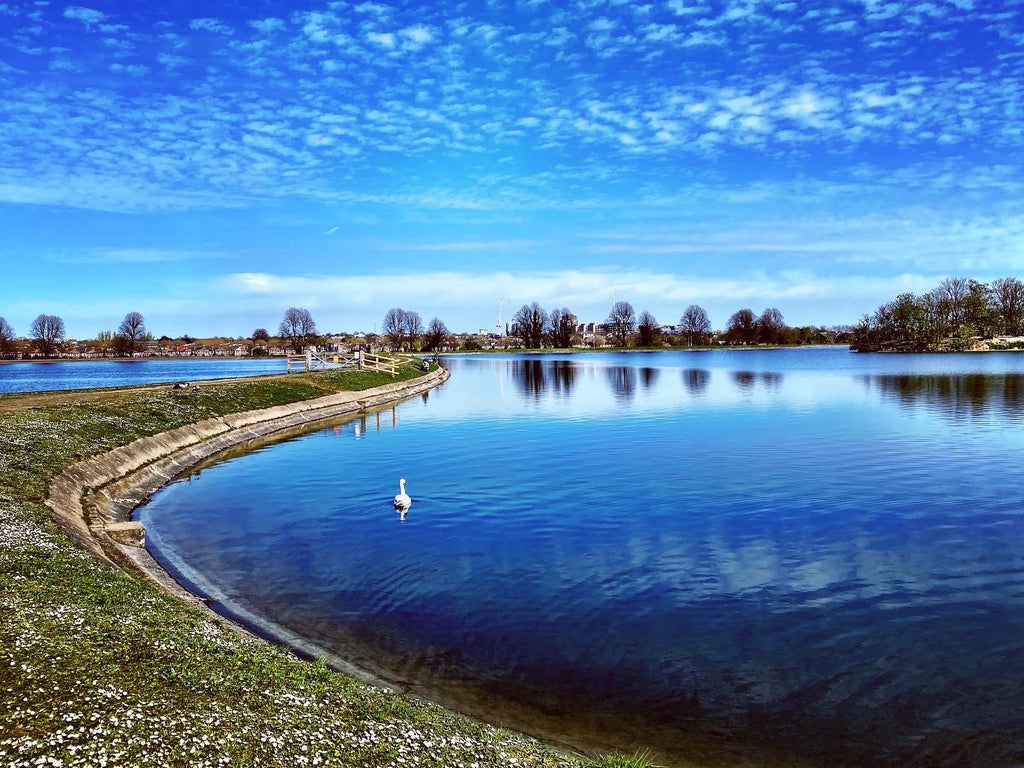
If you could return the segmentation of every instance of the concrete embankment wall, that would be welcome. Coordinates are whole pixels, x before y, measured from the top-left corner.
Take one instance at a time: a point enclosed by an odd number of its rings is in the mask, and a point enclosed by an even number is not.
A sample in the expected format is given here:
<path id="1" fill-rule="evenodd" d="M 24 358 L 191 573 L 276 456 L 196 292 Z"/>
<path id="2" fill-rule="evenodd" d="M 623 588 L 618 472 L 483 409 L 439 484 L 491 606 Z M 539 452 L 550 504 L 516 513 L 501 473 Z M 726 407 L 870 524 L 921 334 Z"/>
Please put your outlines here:
<path id="1" fill-rule="evenodd" d="M 448 379 L 448 372 L 442 368 L 416 379 L 356 392 L 346 392 L 261 410 L 247 411 L 210 419 L 138 440 L 111 451 L 77 463 L 63 471 L 52 483 L 47 503 L 61 527 L 85 549 L 103 561 L 123 567 L 132 563 L 167 589 L 183 597 L 190 597 L 152 562 L 143 548 L 145 531 L 141 523 L 129 521 L 132 511 L 163 485 L 210 457 L 228 450 L 304 431 L 316 423 L 351 416 L 425 392 Z"/>

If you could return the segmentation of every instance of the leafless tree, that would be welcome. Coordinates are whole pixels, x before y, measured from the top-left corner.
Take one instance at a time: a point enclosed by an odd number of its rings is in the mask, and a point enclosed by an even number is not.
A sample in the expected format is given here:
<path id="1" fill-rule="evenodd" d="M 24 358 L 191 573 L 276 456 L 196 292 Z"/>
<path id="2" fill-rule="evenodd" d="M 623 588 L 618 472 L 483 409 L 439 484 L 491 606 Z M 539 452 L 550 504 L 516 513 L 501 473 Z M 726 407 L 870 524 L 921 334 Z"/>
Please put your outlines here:
<path id="1" fill-rule="evenodd" d="M 36 348 L 44 357 L 52 357 L 58 346 L 65 338 L 65 327 L 63 319 L 55 315 L 39 314 L 31 324 L 30 333 Z"/>
<path id="2" fill-rule="evenodd" d="M 548 316 L 546 312 L 536 301 L 529 305 L 523 305 L 513 316 L 514 333 L 523 340 L 525 347 L 529 349 L 537 349 L 542 347 L 544 337 L 548 324 Z"/>
<path id="3" fill-rule="evenodd" d="M 286 339 L 296 354 L 301 352 L 315 338 L 317 331 L 315 322 L 309 311 L 304 308 L 291 307 L 285 312 L 279 327 L 278 334 L 282 339 Z"/>
<path id="4" fill-rule="evenodd" d="M 126 314 L 118 328 L 117 341 L 118 351 L 127 356 L 133 356 L 138 350 L 140 345 L 146 334 L 144 316 L 135 310 Z"/>
<path id="5" fill-rule="evenodd" d="M 660 336 L 660 327 L 654 316 L 649 312 L 645 310 L 641 313 L 637 327 L 639 347 L 650 347 L 655 346 Z"/>
<path id="6" fill-rule="evenodd" d="M 620 347 L 626 346 L 628 338 L 635 332 L 636 318 L 632 305 L 626 301 L 618 301 L 613 305 L 607 321 L 612 336 Z"/>
<path id="7" fill-rule="evenodd" d="M 577 318 L 568 308 L 564 308 L 552 310 L 549 317 L 551 343 L 556 348 L 564 349 L 571 347 L 576 333 Z"/>
<path id="8" fill-rule="evenodd" d="M 404 344 L 406 329 L 406 311 L 400 308 L 392 308 L 387 311 L 384 319 L 381 330 L 382 335 L 386 337 L 391 347 L 392 351 L 400 351 Z"/>
<path id="9" fill-rule="evenodd" d="M 681 330 L 687 337 L 687 345 L 700 344 L 706 342 L 711 331 L 711 324 L 706 311 L 698 305 L 690 305 L 685 310 L 680 319 Z"/>
<path id="10" fill-rule="evenodd" d="M 757 319 L 752 310 L 745 308 L 734 313 L 730 318 L 728 322 L 726 332 L 728 337 L 731 341 L 735 341 L 747 344 L 753 343 L 757 337 Z"/>
<path id="11" fill-rule="evenodd" d="M 265 344 L 270 341 L 270 336 L 268 331 L 264 328 L 258 328 L 254 330 L 251 338 L 255 342 L 261 342 Z"/>
<path id="12" fill-rule="evenodd" d="M 956 334 L 965 322 L 966 306 L 966 301 L 971 292 L 969 280 L 965 278 L 951 277 L 943 280 L 936 289 L 945 310 L 947 323 L 951 333 Z"/>
<path id="13" fill-rule="evenodd" d="M 412 311 L 405 311 L 403 324 L 404 328 L 404 333 L 410 351 L 414 350 L 417 339 L 424 334 L 424 329 L 422 320 L 418 312 Z"/>
<path id="14" fill-rule="evenodd" d="M 1010 335 L 1019 335 L 1024 327 L 1024 283 L 1016 278 L 1011 277 L 994 280 L 992 284 L 995 303 L 1000 313 L 1003 332 Z"/>
<path id="15" fill-rule="evenodd" d="M 14 329 L 4 317 L 0 317 L 0 357 L 9 357 L 13 355 L 16 350 Z"/>
<path id="16" fill-rule="evenodd" d="M 449 332 L 444 322 L 436 316 L 429 321 L 424 338 L 424 349 L 427 351 L 438 351 L 446 344 L 449 334 Z"/>
<path id="17" fill-rule="evenodd" d="M 758 337 L 761 342 L 768 344 L 780 344 L 783 340 L 786 326 L 781 312 L 775 308 L 767 308 L 762 313 L 757 322 L 757 327 Z"/>

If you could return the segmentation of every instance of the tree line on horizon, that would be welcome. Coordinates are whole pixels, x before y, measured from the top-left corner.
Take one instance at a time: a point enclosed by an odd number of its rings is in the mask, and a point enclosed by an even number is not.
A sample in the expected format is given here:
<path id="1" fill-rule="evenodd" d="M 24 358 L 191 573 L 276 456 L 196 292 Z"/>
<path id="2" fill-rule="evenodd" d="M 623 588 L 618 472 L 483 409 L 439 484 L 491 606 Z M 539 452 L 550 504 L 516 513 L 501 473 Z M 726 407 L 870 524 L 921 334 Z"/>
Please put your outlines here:
<path id="1" fill-rule="evenodd" d="M 141 349 L 144 342 L 151 341 L 153 337 L 146 329 L 143 315 L 135 310 L 127 313 L 115 332 L 102 330 L 97 336 L 97 342 L 109 344 L 113 354 L 117 356 L 132 356 Z M 66 332 L 64 320 L 60 316 L 48 314 L 39 314 L 31 324 L 28 338 L 33 348 L 46 358 L 52 357 L 66 340 Z M 0 358 L 9 358 L 17 354 L 17 337 L 12 326 L 4 317 L 0 316 Z"/>
<path id="2" fill-rule="evenodd" d="M 887 350 L 910 351 L 962 350 L 971 348 L 977 339 L 991 339 L 998 335 L 1017 336 L 1024 334 L 1024 282 L 1014 277 L 1000 278 L 989 284 L 961 277 L 943 279 L 936 287 L 921 295 L 902 293 L 864 317 L 854 328 L 851 347 L 859 351 L 882 351 Z"/>
<path id="3" fill-rule="evenodd" d="M 723 333 L 715 334 L 705 308 L 695 304 L 687 306 L 672 332 L 667 332 L 649 311 L 636 312 L 629 301 L 616 301 L 600 329 L 617 347 L 700 346 L 710 344 L 715 337 L 728 344 L 803 344 L 817 342 L 826 329 L 810 327 L 790 328 L 777 308 L 767 308 L 759 316 L 747 308 L 739 310 L 730 317 Z M 512 346 L 529 349 L 567 348 L 588 343 L 574 314 L 567 306 L 547 311 L 537 301 L 522 305 L 512 316 L 509 338 Z M 443 320 L 434 316 L 425 327 L 418 312 L 395 307 L 388 310 L 383 319 L 380 335 L 370 334 L 370 342 L 380 341 L 393 351 L 439 351 L 445 349 L 481 349 L 479 341 L 472 336 L 461 340 L 449 331 Z M 307 308 L 290 307 L 284 312 L 275 337 L 265 328 L 257 328 L 252 332 L 250 355 L 265 355 L 274 340 L 300 354 L 307 346 L 324 342 L 311 313 Z M 101 331 L 96 338 L 103 353 L 129 358 L 142 351 L 144 344 L 154 340 L 141 313 L 133 311 L 126 314 L 116 331 Z M 32 348 L 44 357 L 52 357 L 66 339 L 64 320 L 57 315 L 41 314 L 32 323 L 28 339 Z M 17 355 L 17 338 L 10 324 L 0 316 L 0 358 Z M 196 339 L 186 335 L 177 340 L 188 344 Z M 169 343 L 175 340 L 163 335 L 159 342 Z M 597 345 L 596 331 L 588 344 Z"/>

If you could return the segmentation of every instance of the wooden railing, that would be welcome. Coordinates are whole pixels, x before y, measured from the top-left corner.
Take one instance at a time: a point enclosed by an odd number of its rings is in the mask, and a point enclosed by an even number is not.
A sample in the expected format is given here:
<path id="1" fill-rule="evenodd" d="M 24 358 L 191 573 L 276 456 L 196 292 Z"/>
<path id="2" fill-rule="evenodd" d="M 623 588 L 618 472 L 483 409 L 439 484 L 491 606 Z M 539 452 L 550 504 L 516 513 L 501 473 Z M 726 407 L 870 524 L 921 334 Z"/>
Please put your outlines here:
<path id="1" fill-rule="evenodd" d="M 398 361 L 393 358 L 363 352 L 359 354 L 359 368 L 361 369 L 382 371 L 394 377 L 398 372 Z"/>
<path id="2" fill-rule="evenodd" d="M 398 374 L 399 361 L 394 358 L 359 351 L 352 353 L 328 353 L 309 348 L 302 354 L 286 356 L 286 371 L 291 373 L 294 365 L 298 370 L 310 371 L 316 368 L 325 369 L 331 366 L 344 367 L 355 367 L 360 370 L 373 370 L 385 372 L 394 377 Z"/>

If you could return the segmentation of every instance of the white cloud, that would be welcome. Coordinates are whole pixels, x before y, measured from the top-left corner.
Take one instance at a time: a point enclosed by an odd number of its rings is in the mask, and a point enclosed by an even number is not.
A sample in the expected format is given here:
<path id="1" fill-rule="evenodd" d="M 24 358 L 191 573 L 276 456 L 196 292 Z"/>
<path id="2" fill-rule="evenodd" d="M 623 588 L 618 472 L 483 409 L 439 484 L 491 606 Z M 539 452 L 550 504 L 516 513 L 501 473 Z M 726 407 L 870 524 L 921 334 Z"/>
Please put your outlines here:
<path id="1" fill-rule="evenodd" d="M 282 19 L 273 17 L 257 20 L 252 20 L 247 23 L 258 31 L 265 34 L 270 33 L 284 29 L 286 25 Z"/>
<path id="2" fill-rule="evenodd" d="M 89 26 L 96 24 L 106 18 L 106 14 L 100 11 L 94 9 L 77 6 L 68 6 L 65 10 L 63 14 L 65 18 L 77 20 L 82 22 Z"/>
<path id="3" fill-rule="evenodd" d="M 386 48 L 393 48 L 396 42 L 394 33 L 385 33 L 369 32 L 366 36 L 369 41 Z"/>
<path id="4" fill-rule="evenodd" d="M 201 30 L 224 35 L 233 35 L 233 30 L 216 18 L 197 18 L 190 21 L 189 25 L 191 30 Z"/>
<path id="5" fill-rule="evenodd" d="M 433 33 L 426 25 L 418 24 L 402 29 L 399 34 L 410 42 L 418 46 L 424 45 L 433 41 L 434 37 Z"/>

